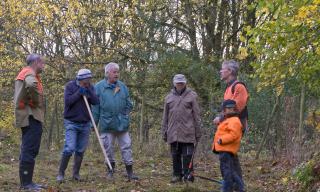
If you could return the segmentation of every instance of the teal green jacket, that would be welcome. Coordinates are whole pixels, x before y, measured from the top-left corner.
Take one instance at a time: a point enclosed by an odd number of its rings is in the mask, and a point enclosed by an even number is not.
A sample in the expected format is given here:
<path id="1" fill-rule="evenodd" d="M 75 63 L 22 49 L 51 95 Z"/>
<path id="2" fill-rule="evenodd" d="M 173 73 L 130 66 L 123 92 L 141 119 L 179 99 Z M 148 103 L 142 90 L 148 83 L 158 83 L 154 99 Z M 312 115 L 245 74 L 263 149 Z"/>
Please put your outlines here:
<path id="1" fill-rule="evenodd" d="M 130 121 L 129 114 L 133 107 L 130 98 L 128 89 L 124 83 L 118 80 L 115 87 L 108 83 L 106 79 L 103 79 L 95 85 L 96 93 L 99 98 L 100 104 L 92 106 L 92 110 L 94 119 L 99 128 L 100 133 L 115 132 L 119 132 L 128 131 Z"/>

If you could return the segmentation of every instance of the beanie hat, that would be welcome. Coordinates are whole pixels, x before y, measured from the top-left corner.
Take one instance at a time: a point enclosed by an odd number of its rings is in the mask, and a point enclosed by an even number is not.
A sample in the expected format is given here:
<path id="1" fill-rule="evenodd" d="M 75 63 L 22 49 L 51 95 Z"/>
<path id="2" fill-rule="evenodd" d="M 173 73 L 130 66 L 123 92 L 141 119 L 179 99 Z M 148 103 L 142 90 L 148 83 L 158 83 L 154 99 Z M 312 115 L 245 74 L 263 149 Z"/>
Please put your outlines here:
<path id="1" fill-rule="evenodd" d="M 223 101 L 222 106 L 223 110 L 225 108 L 232 108 L 236 107 L 236 102 L 233 100 L 229 99 L 224 101 Z"/>
<path id="2" fill-rule="evenodd" d="M 77 74 L 76 79 L 80 81 L 80 80 L 89 79 L 87 78 L 92 78 L 92 74 L 90 70 L 88 69 L 80 69 Z"/>
<path id="3" fill-rule="evenodd" d="M 176 74 L 173 79 L 173 82 L 174 84 L 179 83 L 186 83 L 187 81 L 184 75 L 182 74 Z"/>

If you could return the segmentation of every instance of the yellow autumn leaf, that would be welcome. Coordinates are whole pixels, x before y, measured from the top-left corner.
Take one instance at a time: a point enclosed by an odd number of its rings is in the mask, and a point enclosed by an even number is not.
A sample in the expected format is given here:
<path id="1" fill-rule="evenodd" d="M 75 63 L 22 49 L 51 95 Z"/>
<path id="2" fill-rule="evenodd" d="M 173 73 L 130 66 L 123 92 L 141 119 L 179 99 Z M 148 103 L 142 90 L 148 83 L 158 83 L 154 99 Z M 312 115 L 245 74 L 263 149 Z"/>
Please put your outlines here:
<path id="1" fill-rule="evenodd" d="M 288 177 L 284 177 L 283 179 L 282 177 L 282 182 L 283 184 L 287 184 L 289 180 Z"/>
<path id="2" fill-rule="evenodd" d="M 237 53 L 237 57 L 240 61 L 241 60 L 245 59 L 248 55 L 247 50 L 248 49 L 244 47 L 240 47 L 239 50 L 238 55 Z"/>
<path id="3" fill-rule="evenodd" d="M 246 40 L 246 38 L 241 34 L 239 37 L 240 41 L 245 42 Z"/>
<path id="4" fill-rule="evenodd" d="M 277 96 L 280 96 L 283 91 L 284 86 L 282 85 L 284 84 L 281 84 L 276 87 L 276 92 Z"/>
<path id="5" fill-rule="evenodd" d="M 298 15 L 297 15 L 299 19 L 303 19 L 307 17 L 308 13 L 308 11 L 306 7 L 305 6 L 301 7 L 298 11 Z"/>

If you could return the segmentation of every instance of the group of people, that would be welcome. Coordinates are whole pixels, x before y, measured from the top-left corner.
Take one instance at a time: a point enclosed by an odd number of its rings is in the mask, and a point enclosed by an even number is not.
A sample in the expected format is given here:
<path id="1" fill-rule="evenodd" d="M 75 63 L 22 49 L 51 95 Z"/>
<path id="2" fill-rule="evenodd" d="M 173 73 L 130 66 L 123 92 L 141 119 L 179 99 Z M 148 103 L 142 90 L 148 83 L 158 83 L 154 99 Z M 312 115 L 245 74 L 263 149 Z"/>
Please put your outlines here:
<path id="1" fill-rule="evenodd" d="M 79 173 L 85 151 L 88 144 L 90 132 L 93 127 L 92 120 L 99 126 L 99 135 L 106 153 L 111 165 L 107 170 L 106 175 L 108 179 L 112 179 L 116 166 L 114 144 L 117 139 L 126 169 L 128 180 L 136 180 L 140 179 L 133 172 L 132 144 L 129 132 L 130 112 L 133 108 L 127 86 L 119 78 L 119 64 L 111 62 L 105 66 L 105 78 L 93 85 L 91 81 L 93 75 L 89 69 L 79 69 L 76 78 L 65 85 L 64 96 L 64 111 L 65 143 L 62 153 L 56 181 L 61 182 L 65 180 L 65 171 L 72 155 L 74 155 L 72 178 L 79 181 L 81 179 Z M 196 92 L 187 87 L 187 78 L 182 74 L 176 74 L 173 79 L 173 88 L 165 99 L 161 132 L 164 141 L 168 143 L 171 150 L 173 175 L 170 183 L 180 182 L 183 180 L 194 181 L 192 173 L 193 169 L 192 158 L 195 148 L 201 137 L 201 126 L 200 109 Z M 45 186 L 34 183 L 32 178 L 35 164 L 35 159 L 39 151 L 44 120 L 44 99 L 42 83 L 39 75 L 43 71 L 45 64 L 43 56 L 31 54 L 26 58 L 27 66 L 21 70 L 16 78 L 14 99 L 15 107 L 16 126 L 21 128 L 22 136 L 19 163 L 20 189 L 32 190 L 36 191 L 45 188 Z M 239 68 L 239 64 L 233 60 L 222 62 L 222 68 L 220 72 L 221 77 L 227 84 L 222 105 L 222 113 L 212 121 L 218 126 L 212 145 L 212 151 L 219 153 L 220 167 L 223 179 L 222 190 L 226 192 L 235 190 L 244 191 L 244 185 L 239 161 L 237 153 L 240 147 L 240 141 L 243 133 L 247 126 L 247 113 L 246 106 L 248 95 L 245 85 L 237 80 L 237 75 Z M 87 108 L 84 98 L 86 98 L 92 108 Z"/>

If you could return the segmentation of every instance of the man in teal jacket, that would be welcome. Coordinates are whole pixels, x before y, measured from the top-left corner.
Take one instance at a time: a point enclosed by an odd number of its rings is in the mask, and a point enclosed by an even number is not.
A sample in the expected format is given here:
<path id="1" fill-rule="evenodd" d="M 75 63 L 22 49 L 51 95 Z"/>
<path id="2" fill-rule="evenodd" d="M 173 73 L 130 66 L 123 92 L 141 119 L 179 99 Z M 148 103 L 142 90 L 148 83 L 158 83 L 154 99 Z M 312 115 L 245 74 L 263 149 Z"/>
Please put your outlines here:
<path id="1" fill-rule="evenodd" d="M 97 83 L 95 86 L 96 93 L 99 98 L 100 104 L 98 105 L 94 105 L 92 109 L 93 110 L 93 114 L 96 124 L 99 124 L 100 137 L 104 144 L 105 149 L 114 171 L 115 167 L 114 142 L 117 138 L 121 151 L 122 159 L 126 167 L 127 174 L 129 180 L 136 180 L 139 178 L 133 174 L 132 163 L 133 165 L 131 142 L 130 136 L 128 132 L 129 126 L 129 114 L 132 109 L 132 104 L 129 95 L 128 89 L 124 83 L 118 80 L 119 76 L 119 65 L 116 63 L 108 63 L 105 67 L 105 76 L 106 78 Z M 107 178 L 110 179 L 113 177 L 113 172 L 108 168 L 107 174 Z"/>

